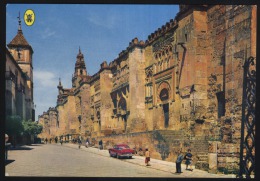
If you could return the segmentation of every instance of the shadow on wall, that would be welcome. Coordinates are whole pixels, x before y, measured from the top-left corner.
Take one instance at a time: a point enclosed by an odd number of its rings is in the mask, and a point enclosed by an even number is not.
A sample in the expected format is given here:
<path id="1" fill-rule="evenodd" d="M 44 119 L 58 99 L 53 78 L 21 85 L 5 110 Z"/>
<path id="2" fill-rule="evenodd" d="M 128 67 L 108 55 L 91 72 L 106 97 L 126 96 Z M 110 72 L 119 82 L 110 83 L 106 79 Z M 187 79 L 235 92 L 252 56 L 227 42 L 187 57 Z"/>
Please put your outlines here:
<path id="1" fill-rule="evenodd" d="M 5 166 L 15 161 L 16 160 L 5 160 Z"/>

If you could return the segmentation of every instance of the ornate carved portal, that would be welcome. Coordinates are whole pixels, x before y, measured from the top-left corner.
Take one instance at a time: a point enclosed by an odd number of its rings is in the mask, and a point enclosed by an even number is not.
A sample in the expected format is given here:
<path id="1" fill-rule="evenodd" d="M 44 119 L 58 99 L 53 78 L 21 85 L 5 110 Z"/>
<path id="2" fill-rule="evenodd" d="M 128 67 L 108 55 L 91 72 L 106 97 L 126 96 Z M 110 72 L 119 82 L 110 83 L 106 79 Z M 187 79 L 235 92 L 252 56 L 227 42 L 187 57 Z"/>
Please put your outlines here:
<path id="1" fill-rule="evenodd" d="M 111 93 L 111 97 L 113 102 L 114 107 L 113 111 L 113 115 L 112 118 L 117 120 L 116 126 L 118 130 L 125 131 L 126 129 L 127 123 L 127 119 L 129 115 L 130 114 L 128 109 L 127 106 L 128 95 L 129 91 L 129 87 L 123 87 Z"/>
<path id="2" fill-rule="evenodd" d="M 126 115 L 127 107 L 126 106 L 126 102 L 125 98 L 121 97 L 118 103 L 118 107 L 121 114 L 122 115 Z"/>
<path id="3" fill-rule="evenodd" d="M 127 104 L 125 98 L 121 97 L 121 98 L 118 103 L 118 107 L 123 121 L 124 123 L 124 130 L 126 130 L 127 120 Z"/>
<path id="4" fill-rule="evenodd" d="M 244 67 L 243 90 L 242 116 L 241 130 L 241 134 L 240 157 L 240 171 L 238 177 L 243 178 L 243 174 L 244 175 L 248 178 L 252 178 L 250 177 L 255 174 L 255 118 L 256 95 L 256 71 L 255 58 L 251 57 L 249 57 L 245 62 Z"/>
<path id="5" fill-rule="evenodd" d="M 101 131 L 101 119 L 100 108 L 96 108 L 96 114 L 98 125 L 98 131 Z"/>
<path id="6" fill-rule="evenodd" d="M 164 120 L 164 125 L 166 129 L 169 125 L 169 104 L 168 102 L 163 104 Z M 164 102 L 168 101 L 169 97 L 169 93 L 167 89 L 165 88 L 163 88 L 160 93 L 160 98 L 162 102 Z"/>

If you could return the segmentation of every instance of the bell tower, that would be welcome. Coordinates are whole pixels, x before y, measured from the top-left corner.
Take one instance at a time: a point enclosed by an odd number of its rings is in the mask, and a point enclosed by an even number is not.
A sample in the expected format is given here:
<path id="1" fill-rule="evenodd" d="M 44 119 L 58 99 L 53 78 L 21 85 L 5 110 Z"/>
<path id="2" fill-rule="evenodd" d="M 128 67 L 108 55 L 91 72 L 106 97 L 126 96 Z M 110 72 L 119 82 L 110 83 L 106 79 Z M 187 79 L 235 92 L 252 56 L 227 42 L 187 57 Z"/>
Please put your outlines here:
<path id="1" fill-rule="evenodd" d="M 26 95 L 25 99 L 26 103 L 26 119 L 30 119 L 34 120 L 34 112 L 33 91 L 33 64 L 32 66 L 33 59 L 32 61 L 33 50 L 31 46 L 24 37 L 21 25 L 20 13 L 19 11 L 18 22 L 18 31 L 16 35 L 9 44 L 7 44 L 8 49 L 11 54 L 18 65 L 26 76 L 26 83 L 27 83 L 25 91 L 26 91 Z"/>
<path id="2" fill-rule="evenodd" d="M 23 71 L 25 73 L 26 73 L 32 83 L 33 79 L 33 71 L 32 60 L 33 50 L 30 44 L 28 43 L 23 34 L 21 26 L 20 12 L 19 11 L 18 22 L 18 30 L 17 34 L 7 46 L 8 46 L 10 52 L 16 61 Z"/>
<path id="3" fill-rule="evenodd" d="M 76 58 L 77 58 L 75 65 L 75 69 L 74 74 L 72 78 L 72 87 L 78 87 L 78 84 L 81 79 L 85 76 L 87 76 L 86 65 L 85 66 L 84 56 L 81 52 L 80 46 L 79 48 L 79 52 Z"/>

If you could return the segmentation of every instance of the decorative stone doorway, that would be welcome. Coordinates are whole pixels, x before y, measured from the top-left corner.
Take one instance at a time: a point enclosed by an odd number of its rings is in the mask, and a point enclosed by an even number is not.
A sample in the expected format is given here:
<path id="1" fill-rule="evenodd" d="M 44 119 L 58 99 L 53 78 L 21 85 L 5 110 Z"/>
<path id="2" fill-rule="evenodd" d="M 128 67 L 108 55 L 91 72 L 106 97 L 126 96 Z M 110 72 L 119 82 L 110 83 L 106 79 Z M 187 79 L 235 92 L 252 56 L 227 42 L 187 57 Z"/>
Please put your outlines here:
<path id="1" fill-rule="evenodd" d="M 98 130 L 100 133 L 101 129 L 101 124 L 100 111 L 97 111 L 97 115 L 98 123 Z"/>
<path id="2" fill-rule="evenodd" d="M 127 104 L 125 98 L 121 97 L 121 99 L 119 101 L 118 106 L 121 117 L 124 124 L 123 127 L 124 125 L 124 131 L 126 130 L 127 122 Z"/>
<path id="3" fill-rule="evenodd" d="M 168 89 L 164 88 L 163 88 L 160 93 L 160 98 L 163 104 L 164 121 L 164 127 L 167 128 L 168 128 L 169 124 L 169 105 L 168 101 L 169 97 L 169 93 Z"/>
<path id="4" fill-rule="evenodd" d="M 168 104 L 163 104 L 164 119 L 164 124 L 165 128 L 168 128 L 169 124 L 169 104 L 167 103 Z"/>

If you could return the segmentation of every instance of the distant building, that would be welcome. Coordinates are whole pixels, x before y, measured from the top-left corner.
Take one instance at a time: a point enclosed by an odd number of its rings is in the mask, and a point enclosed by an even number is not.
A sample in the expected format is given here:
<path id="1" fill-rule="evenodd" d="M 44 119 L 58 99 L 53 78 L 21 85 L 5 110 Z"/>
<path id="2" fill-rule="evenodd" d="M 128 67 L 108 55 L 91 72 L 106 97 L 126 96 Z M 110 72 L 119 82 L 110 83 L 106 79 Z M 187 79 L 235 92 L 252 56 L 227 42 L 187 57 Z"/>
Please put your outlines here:
<path id="1" fill-rule="evenodd" d="M 22 120 L 31 120 L 35 121 L 35 114 L 33 98 L 33 71 L 32 60 L 33 50 L 32 48 L 25 38 L 22 31 L 21 25 L 21 21 L 19 18 L 19 25 L 17 34 L 9 44 L 7 44 L 6 53 L 6 71 L 5 75 L 6 79 L 6 116 L 12 115 L 16 115 L 20 116 Z"/>
<path id="2" fill-rule="evenodd" d="M 241 131 L 243 79 L 243 62 L 250 56 L 256 57 L 256 6 L 246 5 L 239 6 L 233 5 L 180 5 L 180 11 L 175 18 L 151 34 L 145 42 L 134 38 L 126 49 L 121 52 L 118 57 L 108 64 L 105 60 L 100 66 L 100 70 L 95 74 L 89 77 L 83 54 L 80 49 L 76 59 L 75 69 L 72 79 L 72 88 L 64 88 L 59 80 L 57 104 L 55 108 L 51 108 L 38 118 L 43 123 L 45 128 L 41 137 L 52 137 L 56 136 L 68 140 L 79 137 L 85 138 L 92 138 L 93 142 L 102 138 L 104 145 L 109 147 L 115 143 L 124 142 L 133 147 L 149 147 L 152 157 L 172 161 L 176 159 L 176 154 L 180 148 L 184 151 L 191 147 L 196 168 L 213 171 L 224 169 L 230 172 L 236 172 L 238 168 Z"/>

